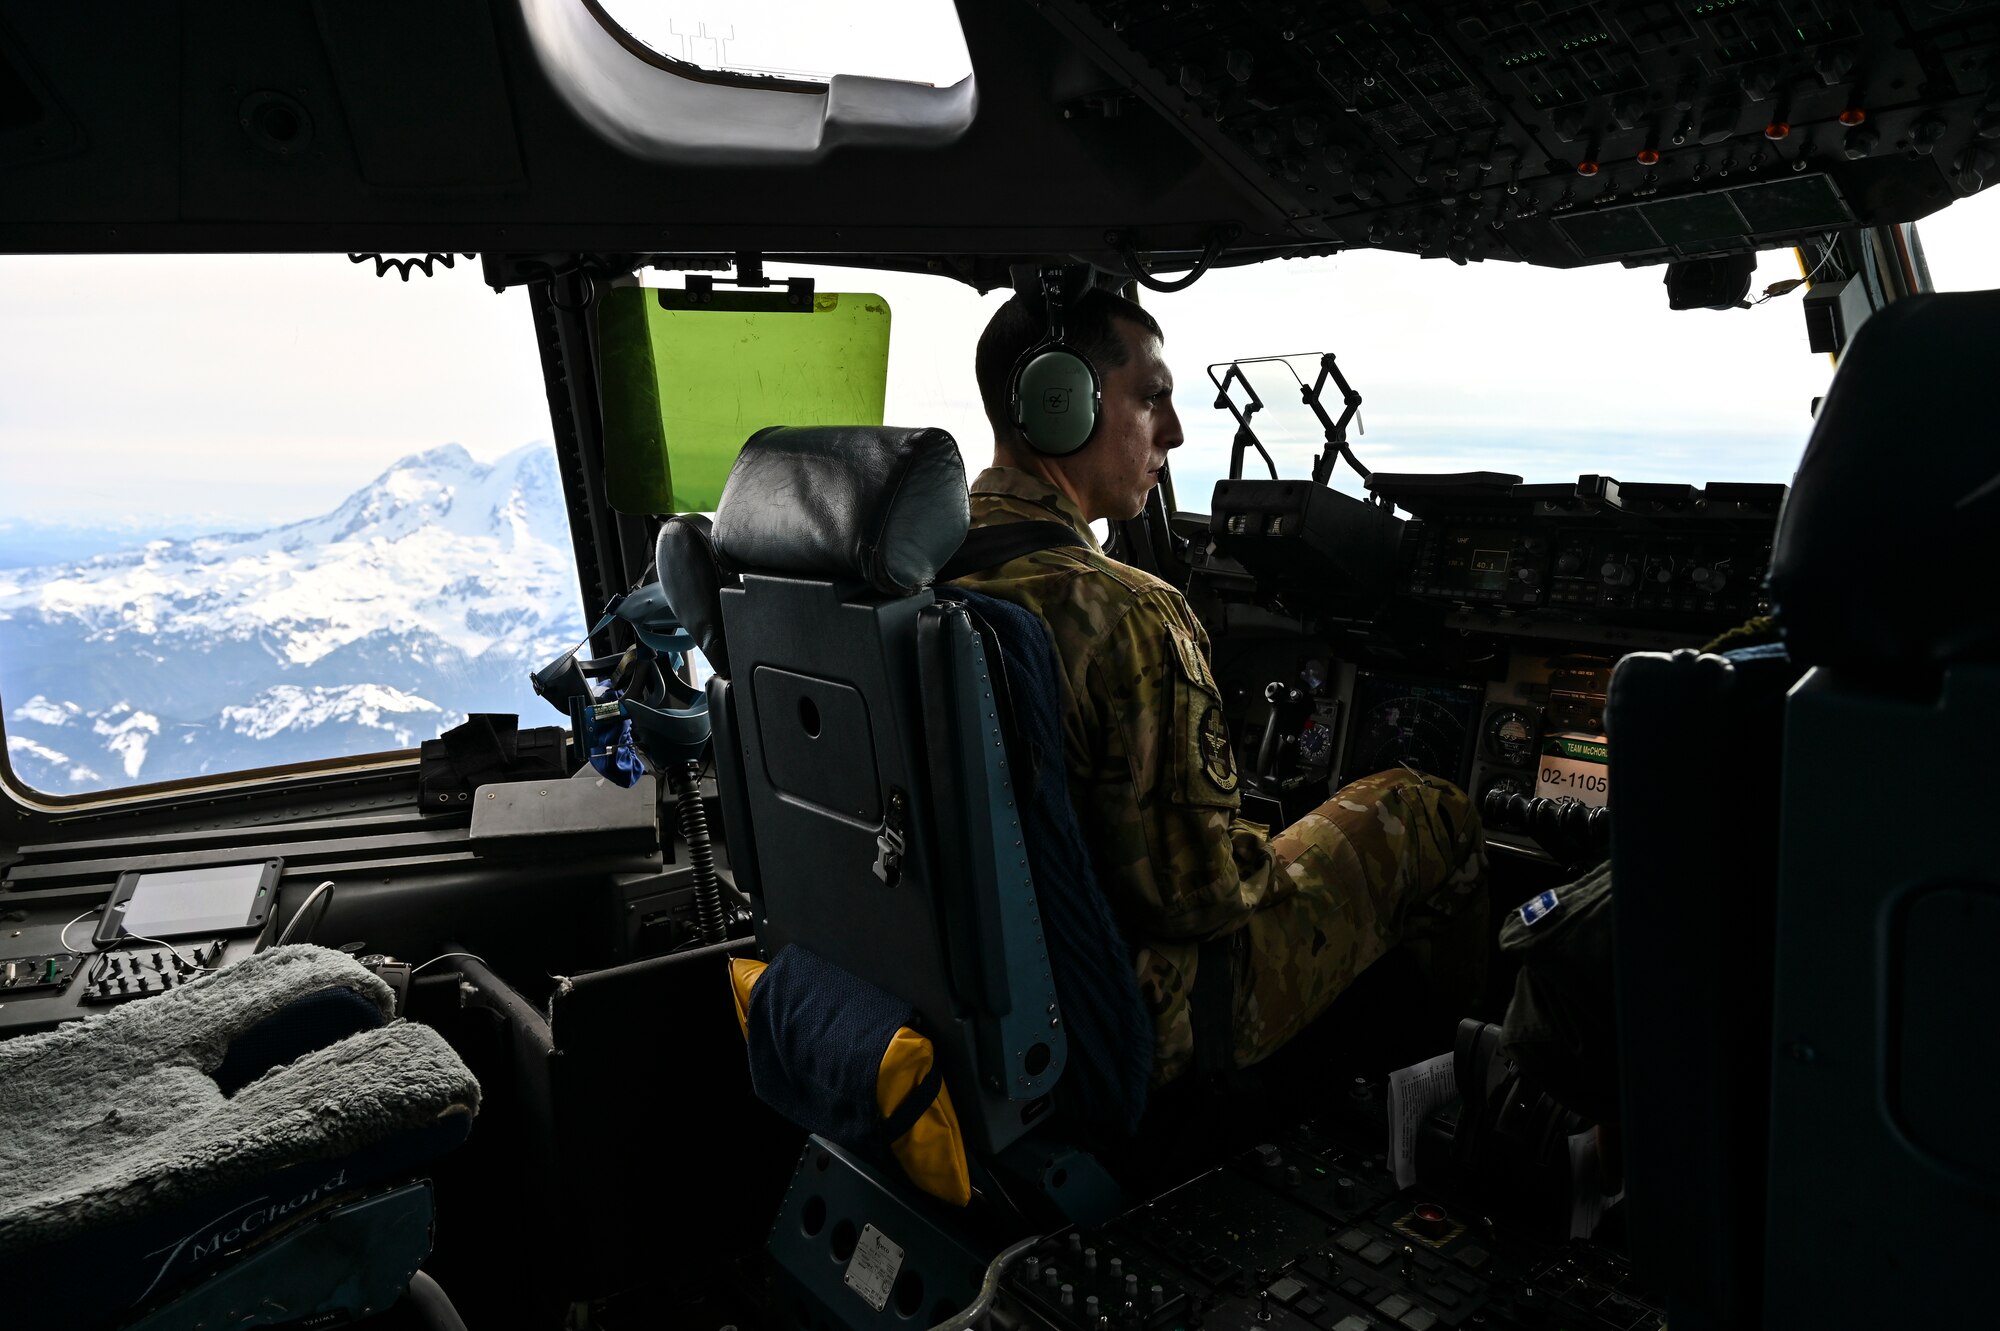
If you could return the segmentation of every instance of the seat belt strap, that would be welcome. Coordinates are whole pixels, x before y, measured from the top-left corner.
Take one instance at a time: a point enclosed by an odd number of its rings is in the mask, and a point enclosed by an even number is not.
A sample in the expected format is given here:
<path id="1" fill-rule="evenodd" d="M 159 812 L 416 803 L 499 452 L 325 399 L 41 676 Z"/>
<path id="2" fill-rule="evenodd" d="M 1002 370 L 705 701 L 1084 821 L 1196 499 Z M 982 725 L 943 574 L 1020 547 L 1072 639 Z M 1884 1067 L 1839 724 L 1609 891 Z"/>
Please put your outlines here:
<path id="1" fill-rule="evenodd" d="M 984 526 L 970 530 L 960 548 L 935 575 L 933 583 L 942 584 L 975 572 L 997 567 L 1023 555 L 1046 549 L 1069 547 L 1088 550 L 1090 544 L 1070 526 L 1055 521 L 1019 521 Z"/>

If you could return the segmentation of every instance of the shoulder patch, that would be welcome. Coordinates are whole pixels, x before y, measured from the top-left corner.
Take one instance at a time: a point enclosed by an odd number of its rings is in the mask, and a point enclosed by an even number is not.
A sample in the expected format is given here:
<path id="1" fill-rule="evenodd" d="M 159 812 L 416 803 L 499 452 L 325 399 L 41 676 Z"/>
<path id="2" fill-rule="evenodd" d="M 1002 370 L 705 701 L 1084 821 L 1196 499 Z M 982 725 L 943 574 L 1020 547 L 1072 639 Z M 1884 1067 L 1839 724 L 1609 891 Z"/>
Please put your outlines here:
<path id="1" fill-rule="evenodd" d="M 1172 641 L 1183 672 L 1190 682 L 1202 688 L 1219 693 L 1205 655 L 1192 636 L 1177 630 L 1170 630 L 1169 635 Z"/>
<path id="2" fill-rule="evenodd" d="M 1176 626 L 1167 629 L 1174 662 L 1172 705 L 1175 740 L 1172 760 L 1175 765 L 1174 783 L 1179 800 L 1187 804 L 1229 808 L 1236 807 L 1239 779 L 1219 693 L 1204 652 L 1194 637 Z"/>
<path id="3" fill-rule="evenodd" d="M 1235 790 L 1238 780 L 1227 730 L 1219 702 L 1206 706 L 1199 724 L 1199 734 L 1204 772 L 1217 787 L 1226 792 Z"/>

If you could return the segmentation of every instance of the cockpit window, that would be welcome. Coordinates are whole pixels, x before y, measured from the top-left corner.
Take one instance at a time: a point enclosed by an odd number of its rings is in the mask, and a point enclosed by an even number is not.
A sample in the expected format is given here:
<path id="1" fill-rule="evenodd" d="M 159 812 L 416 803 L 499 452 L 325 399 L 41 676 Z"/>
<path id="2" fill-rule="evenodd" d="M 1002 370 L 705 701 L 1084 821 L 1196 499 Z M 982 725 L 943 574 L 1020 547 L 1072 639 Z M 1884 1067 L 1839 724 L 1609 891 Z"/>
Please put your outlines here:
<path id="1" fill-rule="evenodd" d="M 561 722 L 527 687 L 527 673 L 582 637 L 585 626 L 532 322 L 521 291 L 495 296 L 467 266 L 401 282 L 339 256 L 21 257 L 0 260 L 0 475 L 0 728 L 14 779 L 47 794 L 69 795 L 412 747 L 476 711 L 518 712 L 524 725 Z"/>
<path id="2" fill-rule="evenodd" d="M 1348 437 L 1358 460 L 1373 470 L 1392 472 L 1502 471 L 1536 482 L 1574 481 L 1581 473 L 1604 473 L 1625 481 L 1789 481 L 1832 371 L 1827 357 L 1809 352 L 1799 291 L 1747 309 L 1670 311 L 1659 267 L 1626 270 L 1614 264 L 1560 272 L 1495 261 L 1463 267 L 1396 254 L 1362 252 L 1212 272 L 1183 294 L 1146 297 L 1163 326 L 1187 443 L 1170 458 L 1179 508 L 1205 513 L 1214 481 L 1227 475 L 1235 421 L 1216 409 L 1208 365 L 1287 352 L 1308 384 L 1318 375 L 1318 354 L 1329 351 L 1364 402 Z M 1307 477 L 1325 436 L 1284 366 L 1245 367 L 1266 407 L 1252 421 L 1283 477 Z M 1792 251 L 1763 254 L 1750 289 L 1753 301 L 1773 283 L 1801 275 Z M 1331 476 L 1335 487 L 1358 494 L 1361 482 L 1343 463 Z M 1243 474 L 1269 475 L 1253 450 Z M 1341 395 L 1329 385 L 1324 403 L 1337 418 Z"/>
<path id="3" fill-rule="evenodd" d="M 834 75 L 860 75 L 947 87 L 969 76 L 972 68 L 952 0 L 881 0 L 864 6 L 800 2 L 796 0 L 709 0 L 705 3 L 683 3 L 679 0 L 597 0 L 606 17 L 647 48 L 668 59 L 711 72 L 816 83 L 828 83 Z"/>
<path id="4" fill-rule="evenodd" d="M 1946 292 L 1978 291 L 2000 288 L 2000 189 L 1988 189 L 1974 196 L 1959 200 L 1915 225 L 1934 289 Z"/>

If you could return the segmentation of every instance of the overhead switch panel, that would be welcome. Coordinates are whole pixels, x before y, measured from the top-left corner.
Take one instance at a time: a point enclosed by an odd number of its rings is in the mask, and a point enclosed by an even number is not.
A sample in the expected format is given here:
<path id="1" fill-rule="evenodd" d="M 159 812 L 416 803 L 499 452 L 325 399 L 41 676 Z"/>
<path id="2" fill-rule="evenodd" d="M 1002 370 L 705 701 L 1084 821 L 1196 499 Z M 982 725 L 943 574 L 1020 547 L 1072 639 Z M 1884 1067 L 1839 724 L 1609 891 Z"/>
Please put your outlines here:
<path id="1" fill-rule="evenodd" d="M 1248 6 L 1185 0 L 1052 0 L 1040 9 L 1218 161 L 1302 239 L 1469 259 L 1501 257 L 1563 267 L 1614 259 L 1649 262 L 1776 247 L 1839 226 L 1914 220 L 1982 187 L 1995 174 L 1989 140 L 2000 133 L 2000 6 L 1783 0 L 1547 0 L 1509 5 L 1341 0 Z M 1681 206 L 1656 216 L 1646 203 L 1687 203 L 1723 195 L 1718 208 Z"/>

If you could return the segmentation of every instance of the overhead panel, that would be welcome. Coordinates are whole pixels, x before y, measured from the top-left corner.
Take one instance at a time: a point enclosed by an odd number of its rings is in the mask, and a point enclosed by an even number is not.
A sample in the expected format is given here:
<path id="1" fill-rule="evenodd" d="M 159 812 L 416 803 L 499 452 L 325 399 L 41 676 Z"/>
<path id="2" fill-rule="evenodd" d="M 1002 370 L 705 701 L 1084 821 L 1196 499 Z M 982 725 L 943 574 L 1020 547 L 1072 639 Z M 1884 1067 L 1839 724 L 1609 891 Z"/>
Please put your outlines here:
<path id="1" fill-rule="evenodd" d="M 82 149 L 83 139 L 71 117 L 57 102 L 34 67 L 25 48 L 0 23 L 0 166 L 67 155 Z"/>
<path id="2" fill-rule="evenodd" d="M 1525 0 L 1521 3 L 1215 3 L 1211 0 L 1055 0 L 1041 8 L 1274 208 L 1302 239 L 1399 249 L 1462 261 L 1496 257 L 1563 266 L 1613 259 L 1642 262 L 1783 245 L 1832 226 L 1914 219 L 1980 189 L 2000 171 L 2000 4 L 1853 4 L 1822 0 Z"/>
<path id="3" fill-rule="evenodd" d="M 363 181 L 374 188 L 428 193 L 503 190 L 523 185 L 521 159 L 489 6 L 481 0 L 433 0 L 415 7 L 397 0 L 315 0 L 313 8 Z"/>

